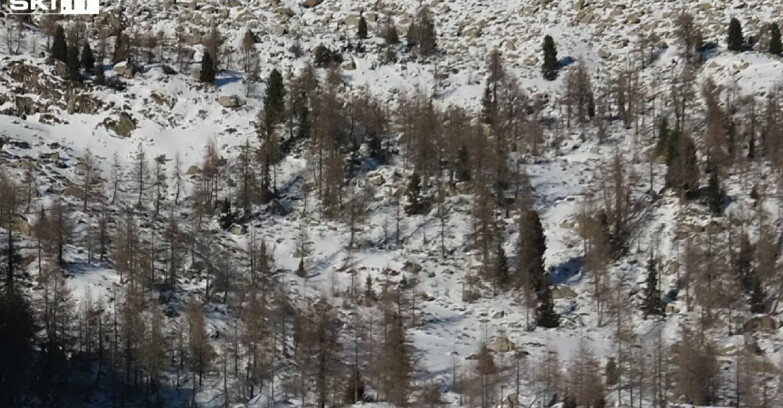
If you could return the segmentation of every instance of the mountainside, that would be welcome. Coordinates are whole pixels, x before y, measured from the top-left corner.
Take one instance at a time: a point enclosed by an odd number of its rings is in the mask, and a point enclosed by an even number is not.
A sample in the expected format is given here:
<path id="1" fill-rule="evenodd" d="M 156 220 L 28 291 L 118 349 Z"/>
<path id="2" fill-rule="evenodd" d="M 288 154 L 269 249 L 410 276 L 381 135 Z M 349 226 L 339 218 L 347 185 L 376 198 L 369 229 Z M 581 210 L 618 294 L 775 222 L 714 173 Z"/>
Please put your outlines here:
<path id="1" fill-rule="evenodd" d="M 103 5 L 97 17 L 4 16 L 0 48 L 0 237 L 4 296 L 0 306 L 0 406 L 247 406 L 357 406 L 602 407 L 723 406 L 774 407 L 781 403 L 780 263 L 781 155 L 783 151 L 783 63 L 773 47 L 781 2 L 521 0 L 395 1 L 291 0 L 127 1 Z M 730 19 L 741 22 L 737 51 L 731 49 Z M 555 42 L 556 56 L 541 51 L 547 35 Z"/>

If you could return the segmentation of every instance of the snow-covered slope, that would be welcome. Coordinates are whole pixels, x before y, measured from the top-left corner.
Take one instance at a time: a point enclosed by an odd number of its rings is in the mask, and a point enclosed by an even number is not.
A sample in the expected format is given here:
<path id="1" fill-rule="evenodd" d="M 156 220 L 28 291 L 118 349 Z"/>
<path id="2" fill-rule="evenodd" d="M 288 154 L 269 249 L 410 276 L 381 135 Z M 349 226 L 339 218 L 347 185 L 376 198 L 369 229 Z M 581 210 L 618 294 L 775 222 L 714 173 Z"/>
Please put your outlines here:
<path id="1" fill-rule="evenodd" d="M 209 27 L 218 27 L 227 49 L 238 50 L 246 29 L 255 33 L 263 78 L 276 67 L 287 79 L 301 70 L 319 44 L 343 51 L 343 95 L 366 88 L 394 108 L 401 93 L 423 90 L 440 106 L 459 105 L 478 112 L 484 87 L 487 54 L 495 47 L 502 52 L 508 75 L 516 78 L 528 93 L 547 101 L 542 113 L 557 124 L 563 111 L 553 102 L 563 95 L 563 74 L 554 82 L 541 78 L 541 40 L 546 33 L 555 37 L 561 62 L 582 61 L 598 84 L 621 70 L 639 66 L 640 52 L 657 56 L 639 75 L 658 111 L 667 111 L 667 88 L 681 63 L 672 20 L 682 8 L 694 13 L 707 41 L 718 44 L 699 73 L 700 80 L 710 76 L 726 88 L 737 83 L 741 94 L 761 96 L 783 78 L 781 60 L 756 51 L 737 54 L 724 51 L 725 31 L 731 16 L 742 20 L 747 35 L 755 35 L 783 12 L 783 3 L 775 1 L 739 2 L 706 1 L 466 0 L 426 1 L 436 20 L 439 52 L 423 61 L 401 50 L 398 63 L 382 64 L 380 22 L 392 17 L 402 37 L 421 2 L 328 0 L 309 8 L 294 0 L 130 1 L 105 6 L 102 16 L 86 18 L 88 37 L 94 40 L 101 24 L 121 24 L 112 15 L 121 9 L 127 32 L 134 34 L 162 32 L 167 44 L 158 49 L 155 63 L 145 65 L 120 91 L 91 84 L 72 89 L 37 52 L 47 40 L 36 24 L 25 25 L 23 54 L 13 55 L 2 45 L 0 138 L 5 140 L 0 156 L 22 178 L 24 160 L 35 161 L 39 196 L 24 215 L 33 224 L 38 206 L 46 206 L 76 180 L 75 161 L 89 149 L 99 160 L 105 174 L 110 173 L 114 154 L 127 166 L 141 145 L 151 158 L 164 155 L 169 164 L 178 155 L 184 172 L 202 162 L 205 146 L 212 141 L 229 163 L 235 163 L 242 142 L 259 145 L 256 125 L 265 87 L 264 83 L 249 92 L 236 55 L 219 75 L 215 86 L 202 85 L 189 73 L 197 67 Z M 526 353 L 532 367 L 553 349 L 567 362 L 584 340 L 604 362 L 616 352 L 614 324 L 599 325 L 590 276 L 582 269 L 584 250 L 574 221 L 585 205 L 585 193 L 596 184 L 601 169 L 619 151 L 635 174 L 632 185 L 633 197 L 646 203 L 649 184 L 647 156 L 654 144 L 651 113 L 646 115 L 639 134 L 613 121 L 607 142 L 599 145 L 592 129 L 547 127 L 547 152 L 526 163 L 547 239 L 546 265 L 558 290 L 555 303 L 562 320 L 562 328 L 528 330 L 526 309 L 518 292 L 493 295 L 491 285 L 481 282 L 475 302 L 462 300 L 468 278 L 480 267 L 480 256 L 472 246 L 471 195 L 456 193 L 449 197 L 448 257 L 441 258 L 436 214 L 404 218 L 402 245 L 389 245 L 384 238 L 395 217 L 392 193 L 407 170 L 399 158 L 368 173 L 367 179 L 382 174 L 356 249 L 346 250 L 350 232 L 345 223 L 325 218 L 317 211 L 304 211 L 303 190 L 309 163 L 301 152 L 287 156 L 276 169 L 292 213 L 278 216 L 261 210 L 241 234 L 222 231 L 214 219 L 209 225 L 212 245 L 235 252 L 236 265 L 244 265 L 249 238 L 257 233 L 271 244 L 281 281 L 299 307 L 324 294 L 336 306 L 345 300 L 334 295 L 369 277 L 378 284 L 416 278 L 421 323 L 408 331 L 410 343 L 417 351 L 416 382 L 441 384 L 448 402 L 457 407 L 460 396 L 451 388 L 455 360 L 460 371 L 472 369 L 471 357 L 482 343 L 505 337 Z M 696 314 L 676 301 L 665 319 L 647 319 L 637 310 L 648 256 L 654 250 L 664 268 L 661 285 L 665 293 L 676 286 L 676 267 L 686 240 L 680 231 L 682 225 L 708 226 L 711 221 L 703 205 L 683 203 L 669 191 L 643 211 L 628 245 L 629 251 L 610 267 L 613 297 L 627 302 L 630 325 L 643 346 L 652 349 L 660 331 L 668 344 L 677 340 L 681 327 L 695 324 Z M 115 299 L 121 283 L 111 263 L 88 264 L 81 238 L 88 232 L 77 227 L 75 243 L 67 248 L 68 282 L 78 298 L 86 292 Z M 731 177 L 725 186 L 731 201 L 725 212 L 748 218 L 754 205 L 739 174 Z M 182 31 L 195 55 L 182 73 L 166 74 L 163 65 L 179 68 L 174 60 L 174 37 Z M 229 332 L 230 313 L 219 303 L 207 305 L 210 333 Z M 782 342 L 778 332 L 756 339 L 769 361 L 779 364 Z M 306 281 L 295 275 L 301 257 L 296 252 L 304 229 L 311 246 Z M 716 330 L 712 335 L 722 351 L 745 342 L 746 336 Z M 355 50 L 359 12 L 369 21 L 371 35 L 362 53 Z M 221 406 L 216 378 L 199 397 L 199 406 Z M 350 306 L 340 312 L 345 322 L 378 314 L 372 307 Z M 513 254 L 516 238 L 515 217 L 499 217 L 507 232 L 505 251 Z M 205 282 L 194 277 L 182 283 L 183 295 L 204 291 Z M 541 396 L 536 386 L 522 389 L 520 399 L 526 406 Z M 220 105 L 219 96 L 238 95 L 247 103 L 235 108 Z M 656 191 L 664 184 L 665 164 L 651 167 Z M 82 222 L 90 216 L 78 210 L 78 198 L 65 196 L 74 206 L 73 219 Z M 124 118 L 133 123 L 127 135 L 108 124 Z M 278 394 L 248 402 L 253 408 L 285 396 L 279 389 Z M 496 352 L 498 365 L 511 365 L 514 353 Z M 88 108 L 68 109 L 74 95 L 82 95 Z M 776 221 L 779 203 L 770 199 L 762 203 Z M 187 221 L 192 211 L 184 204 L 172 209 Z M 285 382 L 293 373 L 284 369 L 275 380 Z M 298 43 L 305 52 L 297 57 L 289 49 Z M 347 322 L 344 336 L 349 339 L 355 328 Z M 134 202 L 129 192 L 121 192 L 121 201 Z M 39 92 L 43 88 L 60 90 L 62 95 Z M 508 384 L 502 397 L 516 391 Z M 700 99 L 690 109 L 701 111 Z M 108 69 L 109 78 L 120 75 Z"/>

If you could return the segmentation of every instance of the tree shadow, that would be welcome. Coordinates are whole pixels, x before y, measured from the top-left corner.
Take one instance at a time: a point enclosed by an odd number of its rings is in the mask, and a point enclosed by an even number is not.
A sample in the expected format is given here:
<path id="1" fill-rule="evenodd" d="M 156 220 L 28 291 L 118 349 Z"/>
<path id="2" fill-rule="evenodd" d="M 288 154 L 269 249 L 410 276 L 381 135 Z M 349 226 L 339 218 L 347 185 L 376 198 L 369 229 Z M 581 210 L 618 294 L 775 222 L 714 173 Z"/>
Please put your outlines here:
<path id="1" fill-rule="evenodd" d="M 573 64 L 577 61 L 576 59 L 570 56 L 567 56 L 560 59 L 557 64 L 559 69 L 561 69 Z"/>
<path id="2" fill-rule="evenodd" d="M 214 85 L 219 88 L 232 83 L 238 82 L 242 80 L 242 76 L 238 73 L 234 71 L 221 70 L 215 78 Z"/>
<path id="3" fill-rule="evenodd" d="M 569 283 L 574 277 L 578 275 L 582 268 L 584 263 L 583 257 L 573 257 L 558 265 L 551 268 L 549 273 L 550 283 L 556 285 Z"/>

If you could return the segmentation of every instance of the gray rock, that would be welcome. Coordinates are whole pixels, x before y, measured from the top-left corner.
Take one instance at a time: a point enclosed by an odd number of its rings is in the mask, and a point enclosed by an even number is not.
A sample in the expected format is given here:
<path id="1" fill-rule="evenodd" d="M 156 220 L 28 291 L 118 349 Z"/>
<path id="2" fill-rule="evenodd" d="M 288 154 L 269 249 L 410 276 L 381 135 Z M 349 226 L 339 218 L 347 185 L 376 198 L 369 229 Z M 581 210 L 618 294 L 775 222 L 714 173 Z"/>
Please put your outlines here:
<path id="1" fill-rule="evenodd" d="M 228 108 L 236 108 L 244 105 L 245 101 L 237 95 L 224 95 L 219 97 L 218 98 L 218 103 L 222 106 Z"/>
<path id="2" fill-rule="evenodd" d="M 113 70 L 123 77 L 127 79 L 132 79 L 135 73 L 135 70 L 133 66 L 127 62 L 123 61 L 118 63 L 114 65 Z"/>

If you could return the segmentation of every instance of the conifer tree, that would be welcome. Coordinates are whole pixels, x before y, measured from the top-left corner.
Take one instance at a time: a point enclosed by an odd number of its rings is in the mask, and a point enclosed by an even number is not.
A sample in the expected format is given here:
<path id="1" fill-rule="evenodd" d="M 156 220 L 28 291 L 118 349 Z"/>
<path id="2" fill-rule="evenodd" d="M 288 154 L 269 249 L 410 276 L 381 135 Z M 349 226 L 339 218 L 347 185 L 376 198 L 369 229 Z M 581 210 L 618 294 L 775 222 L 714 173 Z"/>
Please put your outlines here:
<path id="1" fill-rule="evenodd" d="M 417 31 L 416 32 L 418 38 L 417 42 L 419 47 L 419 51 L 421 55 L 426 56 L 433 54 L 436 48 L 437 43 L 436 36 L 437 36 L 434 22 L 428 8 L 423 6 L 419 11 Z"/>
<path id="2" fill-rule="evenodd" d="M 277 69 L 273 69 L 269 76 L 264 101 L 264 110 L 268 123 L 272 125 L 280 123 L 282 119 L 285 108 L 285 89 L 281 73 Z"/>
<path id="3" fill-rule="evenodd" d="M 727 42 L 728 50 L 737 52 L 741 51 L 744 43 L 744 39 L 742 31 L 741 23 L 736 18 L 732 18 L 729 25 L 728 31 Z"/>
<path id="4" fill-rule="evenodd" d="M 667 167 L 666 182 L 668 187 L 672 188 L 684 196 L 686 196 L 698 189 L 699 183 L 699 172 L 695 145 L 693 141 L 690 137 L 674 132 L 671 136 L 671 145 L 678 147 L 671 151 L 667 161 Z"/>
<path id="5" fill-rule="evenodd" d="M 508 265 L 508 260 L 504 249 L 502 240 L 498 240 L 495 257 L 494 274 L 497 287 L 501 288 L 505 288 L 508 286 L 510 279 Z"/>
<path id="6" fill-rule="evenodd" d="M 368 29 L 366 20 L 363 15 L 361 15 L 359 20 L 357 32 L 359 38 L 362 39 L 367 39 L 368 37 Z"/>
<path id="7" fill-rule="evenodd" d="M 781 43 L 781 34 L 779 26 L 775 23 L 770 23 L 770 39 L 768 51 L 771 54 L 778 56 L 783 52 L 783 46 Z"/>
<path id="8" fill-rule="evenodd" d="M 51 56 L 56 60 L 66 63 L 68 54 L 68 48 L 66 44 L 65 34 L 62 26 L 58 26 L 55 35 L 52 45 L 51 50 Z"/>
<path id="9" fill-rule="evenodd" d="M 413 215 L 421 214 L 424 208 L 421 195 L 421 179 L 418 173 L 414 172 L 409 179 L 406 196 L 408 200 L 408 204 L 405 208 L 406 214 Z"/>
<path id="10" fill-rule="evenodd" d="M 387 46 L 395 45 L 399 43 L 399 35 L 396 27 L 391 17 L 388 17 L 385 22 L 383 27 L 382 34 L 384 40 Z"/>
<path id="11" fill-rule="evenodd" d="M 539 217 L 536 211 L 532 209 L 525 209 L 520 216 L 519 229 L 519 236 L 517 246 L 517 257 L 518 261 L 516 279 L 517 287 L 526 288 L 530 288 L 538 292 L 542 290 L 546 285 L 545 281 L 544 256 L 546 246 L 543 228 Z"/>
<path id="12" fill-rule="evenodd" d="M 105 77 L 104 67 L 102 63 L 99 63 L 94 67 L 95 71 L 95 76 L 94 83 L 100 85 L 104 85 L 106 80 Z"/>
<path id="13" fill-rule="evenodd" d="M 656 315 L 660 313 L 661 309 L 660 291 L 658 287 L 658 269 L 656 260 L 651 257 L 648 262 L 646 285 L 644 293 L 644 311 L 645 315 Z"/>
<path id="14" fill-rule="evenodd" d="M 34 359 L 33 350 L 33 341 L 36 330 L 36 323 L 29 300 L 16 288 L 6 286 L 0 293 L 0 336 L 0 406 L 9 407 L 24 406 L 23 398 L 27 392 L 32 391 L 29 384 L 32 383 L 31 363 Z"/>
<path id="15" fill-rule="evenodd" d="M 67 54 L 67 61 L 66 61 L 68 72 L 68 78 L 73 82 L 80 83 L 81 80 L 79 53 L 77 46 L 72 46 L 68 47 Z"/>
<path id="16" fill-rule="evenodd" d="M 548 35 L 544 37 L 543 48 L 543 57 L 544 61 L 542 67 L 542 72 L 545 79 L 551 81 L 557 77 L 558 64 L 557 55 L 557 49 L 554 41 L 551 36 Z"/>
<path id="17" fill-rule="evenodd" d="M 80 62 L 83 69 L 87 72 L 92 72 L 95 67 L 95 59 L 88 41 L 85 41 L 84 44 L 81 55 L 81 60 Z"/>
<path id="18" fill-rule="evenodd" d="M 537 325 L 546 328 L 555 328 L 559 326 L 559 315 L 554 311 L 554 307 L 551 287 L 547 284 L 538 293 L 538 301 L 539 303 L 537 309 Z"/>
<path id="19" fill-rule="evenodd" d="M 720 182 L 718 176 L 718 170 L 711 159 L 709 163 L 709 172 L 710 172 L 706 194 L 707 203 L 709 208 L 714 215 L 719 216 L 722 211 L 722 204 L 724 196 L 724 192 L 720 185 Z"/>
<path id="20" fill-rule="evenodd" d="M 202 56 L 201 65 L 201 69 L 199 77 L 199 81 L 205 83 L 213 83 L 215 79 L 216 73 L 215 69 L 215 65 L 211 56 L 209 52 L 205 52 Z"/>

